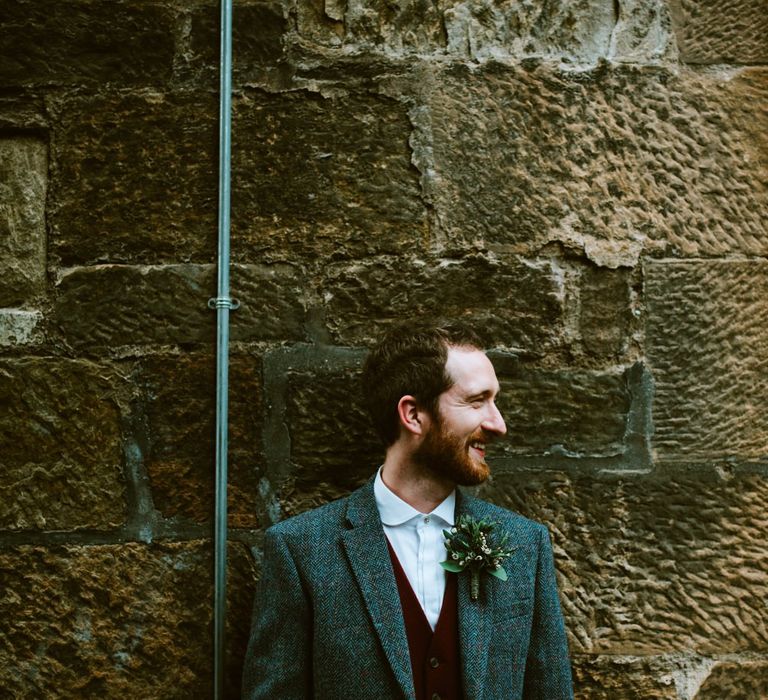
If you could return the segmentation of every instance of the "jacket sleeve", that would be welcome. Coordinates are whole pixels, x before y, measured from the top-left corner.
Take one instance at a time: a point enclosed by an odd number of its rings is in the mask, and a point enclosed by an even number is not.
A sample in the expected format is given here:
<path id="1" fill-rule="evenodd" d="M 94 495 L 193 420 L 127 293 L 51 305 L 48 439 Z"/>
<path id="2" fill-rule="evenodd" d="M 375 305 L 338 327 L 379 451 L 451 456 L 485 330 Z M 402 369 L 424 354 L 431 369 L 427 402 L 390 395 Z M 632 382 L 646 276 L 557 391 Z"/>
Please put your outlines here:
<path id="1" fill-rule="evenodd" d="M 559 601 L 552 548 L 547 530 L 543 526 L 539 532 L 539 541 L 532 630 L 526 666 L 524 686 L 524 699 L 529 700 L 569 700 L 573 698 L 573 693 L 569 652 L 564 623 Z"/>
<path id="2" fill-rule="evenodd" d="M 250 639 L 245 659 L 243 679 L 243 700 L 275 699 L 286 700 L 312 698 L 311 609 L 287 541 L 279 534 L 269 529 L 265 535 L 262 572 L 254 603 Z"/>

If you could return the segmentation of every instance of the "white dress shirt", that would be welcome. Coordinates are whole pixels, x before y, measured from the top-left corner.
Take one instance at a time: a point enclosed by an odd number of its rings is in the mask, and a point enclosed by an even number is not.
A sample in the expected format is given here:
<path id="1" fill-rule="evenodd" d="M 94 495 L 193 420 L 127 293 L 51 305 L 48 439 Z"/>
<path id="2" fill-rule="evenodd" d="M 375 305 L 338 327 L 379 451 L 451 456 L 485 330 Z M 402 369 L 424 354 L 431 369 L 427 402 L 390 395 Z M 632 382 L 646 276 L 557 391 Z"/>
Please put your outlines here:
<path id="1" fill-rule="evenodd" d="M 375 477 L 374 494 L 384 531 L 390 542 L 431 627 L 435 629 L 439 616 L 446 584 L 445 571 L 439 564 L 447 559 L 443 531 L 453 526 L 456 497 L 454 491 L 429 514 L 420 513 L 390 490 L 381 479 L 381 467 Z"/>

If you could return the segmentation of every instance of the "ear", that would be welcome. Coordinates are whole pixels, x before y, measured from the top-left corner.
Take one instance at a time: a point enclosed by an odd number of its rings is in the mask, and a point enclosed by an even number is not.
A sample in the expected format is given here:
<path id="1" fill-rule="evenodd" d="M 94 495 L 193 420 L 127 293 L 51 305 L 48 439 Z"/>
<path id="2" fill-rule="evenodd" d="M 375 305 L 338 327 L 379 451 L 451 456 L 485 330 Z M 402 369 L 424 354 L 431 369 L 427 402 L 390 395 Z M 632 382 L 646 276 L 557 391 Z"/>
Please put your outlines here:
<path id="1" fill-rule="evenodd" d="M 419 405 L 414 397 L 410 395 L 404 395 L 399 401 L 397 407 L 398 414 L 401 426 L 410 433 L 416 435 L 422 435 L 426 427 L 425 421 L 426 415 Z"/>

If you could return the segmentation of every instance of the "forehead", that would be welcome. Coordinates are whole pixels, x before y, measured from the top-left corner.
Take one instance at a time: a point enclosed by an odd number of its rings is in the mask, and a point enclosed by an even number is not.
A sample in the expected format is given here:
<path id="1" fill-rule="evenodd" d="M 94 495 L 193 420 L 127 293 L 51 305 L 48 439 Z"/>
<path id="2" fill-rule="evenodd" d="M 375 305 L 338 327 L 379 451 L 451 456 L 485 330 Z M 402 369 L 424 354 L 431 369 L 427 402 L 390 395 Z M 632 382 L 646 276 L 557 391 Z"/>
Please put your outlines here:
<path id="1" fill-rule="evenodd" d="M 470 348 L 449 347 L 446 363 L 446 371 L 455 383 L 452 389 L 473 394 L 490 391 L 494 393 L 498 392 L 499 386 L 493 366 L 485 353 L 479 350 Z"/>

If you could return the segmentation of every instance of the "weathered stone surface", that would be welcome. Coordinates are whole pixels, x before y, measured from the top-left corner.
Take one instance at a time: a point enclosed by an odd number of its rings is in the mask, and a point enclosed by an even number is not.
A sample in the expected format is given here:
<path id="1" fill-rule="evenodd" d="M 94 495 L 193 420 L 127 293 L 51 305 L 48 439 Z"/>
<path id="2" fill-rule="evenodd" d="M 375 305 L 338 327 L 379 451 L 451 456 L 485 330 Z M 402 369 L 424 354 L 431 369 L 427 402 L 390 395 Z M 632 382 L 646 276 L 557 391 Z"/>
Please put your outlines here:
<path id="1" fill-rule="evenodd" d="M 768 328 L 764 322 L 768 308 L 768 263 L 763 260 L 702 262 L 658 261 L 646 265 L 647 352 L 655 384 L 653 445 L 660 459 L 668 460 L 691 459 L 711 460 L 716 458 L 753 459 L 768 456 L 768 413 L 765 409 L 765 398 L 768 394 Z"/>
<path id="2" fill-rule="evenodd" d="M 667 660 L 657 657 L 638 657 L 577 655 L 572 658 L 575 697 L 579 700 L 636 700 L 640 697 L 644 700 L 680 700 L 670 669 L 670 664 Z"/>
<path id="3" fill-rule="evenodd" d="M 768 248 L 765 216 L 768 194 L 766 149 L 768 70 L 746 70 L 731 76 L 674 74 L 664 70 L 601 66 L 590 72 L 562 73 L 545 63 L 536 67 L 512 66 L 490 63 L 480 68 L 458 65 L 438 69 L 424 68 L 421 78 L 427 104 L 412 109 L 414 162 L 420 170 L 426 197 L 434 204 L 440 245 L 446 249 L 484 245 L 498 251 L 527 252 L 554 241 L 582 252 L 598 266 L 635 266 L 642 251 L 713 256 L 735 253 L 765 255 Z"/>
<path id="4" fill-rule="evenodd" d="M 0 347 L 12 347 L 22 345 L 37 344 L 42 341 L 43 335 L 40 327 L 42 316 L 39 311 L 28 311 L 17 309 L 0 309 Z"/>
<path id="5" fill-rule="evenodd" d="M 101 265 L 87 268 L 75 268 L 66 272 L 58 283 L 59 295 L 56 311 L 56 323 L 67 341 L 86 352 L 97 353 L 119 346 L 162 344 L 214 343 L 217 313 L 207 307 L 208 300 L 216 296 L 216 271 L 213 265 L 184 265 L 140 266 Z M 300 278 L 292 267 L 278 266 L 234 266 L 232 270 L 232 297 L 241 298 L 242 307 L 232 314 L 232 340 L 288 339 L 302 337 L 303 304 Z"/>
<path id="6" fill-rule="evenodd" d="M 687 651 L 707 655 L 750 651 L 764 653 L 768 648 L 768 610 L 764 603 L 768 590 L 768 554 L 764 546 L 764 533 L 768 524 L 764 505 L 768 492 L 768 478 L 759 475 L 676 471 L 626 478 L 571 476 L 561 473 L 497 473 L 491 483 L 481 488 L 481 495 L 548 525 L 553 537 L 561 596 L 573 653 L 644 655 Z"/>
<path id="7" fill-rule="evenodd" d="M 675 61 L 678 54 L 668 4 L 663 0 L 623 0 L 617 4 L 618 17 L 611 35 L 609 54 L 612 61 L 641 62 Z"/>
<path id="8" fill-rule="evenodd" d="M 145 461 L 155 508 L 166 518 L 179 518 L 205 523 L 213 518 L 215 479 L 216 356 L 196 353 L 177 356 L 153 356 L 142 360 L 134 377 L 142 392 L 142 411 L 146 417 L 147 447 Z M 254 355 L 232 353 L 229 360 L 228 507 L 229 524 L 233 527 L 258 527 L 256 516 L 257 485 L 263 463 L 261 452 L 261 426 L 263 419 L 261 398 L 260 359 Z"/>
<path id="9" fill-rule="evenodd" d="M 39 139 L 30 137 L 0 138 L 0 307 L 20 305 L 30 301 L 44 290 L 46 251 L 45 208 L 48 166 L 46 144 Z"/>
<path id="10" fill-rule="evenodd" d="M 507 424 L 508 434 L 504 440 L 493 445 L 494 453 L 508 455 L 533 455 L 564 454 L 583 457 L 602 457 L 622 454 L 630 401 L 624 372 L 551 371 L 521 368 L 512 375 L 499 374 L 501 389 L 497 404 Z"/>
<path id="11" fill-rule="evenodd" d="M 158 3 L 139 0 L 123 2 L 76 0 L 19 0 L 3 4 L 0 14 L 0 54 L 5 58 L 0 65 L 0 85 L 57 85 L 112 82 L 135 85 L 155 84 L 167 80 L 171 73 L 174 49 L 174 12 Z"/>
<path id="12" fill-rule="evenodd" d="M 287 387 L 286 415 L 291 443 L 291 478 L 281 491 L 280 498 L 284 515 L 291 515 L 345 495 L 368 480 L 382 461 L 384 450 L 372 427 L 367 413 L 363 407 L 358 372 L 349 371 L 322 375 L 306 372 L 290 374 Z"/>
<path id="13" fill-rule="evenodd" d="M 0 573 L 4 584 L 0 593 L 0 684 L 9 698 L 95 697 L 117 699 L 131 697 L 182 699 L 210 696 L 212 685 L 212 586 L 210 545 L 200 542 L 43 548 L 28 547 L 0 550 Z M 225 676 L 228 697 L 239 697 L 240 670 L 247 637 L 254 578 L 252 561 L 243 545 L 230 545 L 228 658 Z"/>
<path id="14" fill-rule="evenodd" d="M 582 347 L 586 353 L 599 357 L 614 357 L 619 355 L 626 345 L 631 314 L 629 277 L 625 270 L 616 271 L 600 269 L 590 266 L 583 270 L 580 281 L 579 320 L 579 331 Z"/>
<path id="15" fill-rule="evenodd" d="M 336 258 L 368 256 L 377 253 L 394 253 L 426 236 L 426 210 L 420 198 L 418 174 L 411 165 L 407 136 L 411 132 L 406 107 L 392 99 L 374 95 L 326 96 L 304 91 L 275 95 L 248 91 L 235 101 L 233 119 L 233 248 L 239 258 L 253 261 L 324 257 Z"/>
<path id="16" fill-rule="evenodd" d="M 381 257 L 354 264 L 329 266 L 318 288 L 324 300 L 328 327 L 334 339 L 341 344 L 369 343 L 389 324 L 420 313 L 462 317 L 471 320 L 489 347 L 520 348 L 532 354 L 541 354 L 559 345 L 560 338 L 562 307 L 558 282 L 548 261 L 529 261 L 476 254 L 460 258 L 426 259 L 398 257 Z"/>
<path id="17" fill-rule="evenodd" d="M 382 2 L 358 0 L 343 3 L 335 1 L 325 3 L 303 2 L 298 4 L 298 31 L 301 36 L 325 46 L 335 46 L 351 49 L 398 53 L 447 54 L 460 57 L 482 58 L 505 56 L 552 56 L 578 61 L 589 61 L 605 55 L 615 19 L 612 5 L 594 0 L 576 0 L 552 5 L 530 4 L 489 3 L 478 0 L 443 0 L 427 3 L 410 0 L 393 5 Z"/>
<path id="18" fill-rule="evenodd" d="M 755 64 L 768 62 L 768 4 L 763 0 L 723 0 L 713 3 L 690 0 L 672 0 L 671 9 L 682 61 L 696 64 L 729 63 Z"/>
<path id="19" fill-rule="evenodd" d="M 724 698 L 731 700 L 749 700 L 768 697 L 768 658 L 746 658 L 720 662 L 715 665 L 695 696 L 693 700 L 720 700 Z"/>
<path id="20" fill-rule="evenodd" d="M 52 143 L 51 200 L 50 220 L 52 249 L 65 265 L 99 262 L 211 262 L 216 251 L 217 154 L 217 100 L 215 94 L 135 92 L 66 97 L 50 101 L 55 123 Z"/>
<path id="21" fill-rule="evenodd" d="M 0 502 L 0 529 L 32 529 L 53 530 L 84 527 L 104 529 L 121 525 L 125 517 L 125 486 L 122 473 L 119 415 L 114 393 L 119 380 L 109 368 L 89 363 L 51 358 L 11 359 L 0 361 L 0 427 L 0 489 L 4 494 Z"/>
<path id="22" fill-rule="evenodd" d="M 285 5 L 275 2 L 258 2 L 252 5 L 238 4 L 233 10 L 232 41 L 232 79 L 235 84 L 246 82 L 250 84 L 255 83 L 279 84 L 288 69 L 284 62 L 284 38 L 289 28 Z M 220 7 L 215 4 L 205 7 L 195 8 L 191 14 L 189 52 L 182 57 L 185 63 L 179 72 L 181 77 L 195 76 L 201 85 L 215 83 L 219 77 L 220 53 Z"/>

